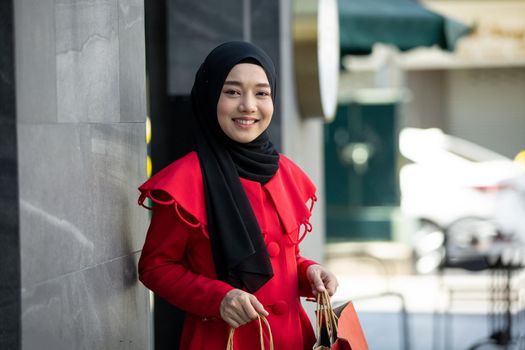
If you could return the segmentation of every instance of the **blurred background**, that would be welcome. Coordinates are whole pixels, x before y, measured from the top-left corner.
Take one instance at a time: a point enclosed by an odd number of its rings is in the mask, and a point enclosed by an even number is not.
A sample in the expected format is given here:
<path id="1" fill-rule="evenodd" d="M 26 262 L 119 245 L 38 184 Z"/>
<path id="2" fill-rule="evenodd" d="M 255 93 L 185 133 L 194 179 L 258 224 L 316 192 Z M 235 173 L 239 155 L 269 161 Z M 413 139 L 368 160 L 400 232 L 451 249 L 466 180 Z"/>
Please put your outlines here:
<path id="1" fill-rule="evenodd" d="M 183 314 L 150 294 L 137 280 L 136 266 L 149 221 L 148 213 L 136 205 L 138 184 L 191 149 L 188 127 L 189 95 L 197 67 L 212 48 L 228 40 L 249 40 L 264 49 L 273 59 L 279 72 L 278 97 L 270 133 L 277 148 L 298 163 L 318 186 L 318 199 L 312 222 L 314 230 L 302 243 L 302 254 L 326 264 L 339 277 L 340 287 L 333 299 L 334 305 L 353 299 L 371 349 L 525 349 L 525 1 L 521 0 L 264 0 L 189 1 L 185 0 L 10 0 L 0 3 L 0 34 L 3 46 L 0 64 L 0 247 L 0 349 L 175 349 Z M 305 303 L 311 317 L 314 308 Z"/>

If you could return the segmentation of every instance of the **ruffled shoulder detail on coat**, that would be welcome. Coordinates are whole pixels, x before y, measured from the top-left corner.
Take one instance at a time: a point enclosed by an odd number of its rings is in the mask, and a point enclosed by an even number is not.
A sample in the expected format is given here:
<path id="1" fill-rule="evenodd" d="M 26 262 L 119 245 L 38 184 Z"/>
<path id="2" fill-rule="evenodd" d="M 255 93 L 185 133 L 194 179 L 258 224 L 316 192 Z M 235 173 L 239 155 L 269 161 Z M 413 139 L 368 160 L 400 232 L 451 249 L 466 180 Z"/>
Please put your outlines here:
<path id="1" fill-rule="evenodd" d="M 206 226 L 207 222 L 204 191 L 202 175 L 199 161 L 197 153 L 193 151 L 172 163 L 158 172 L 138 188 L 141 193 L 138 201 L 140 205 L 148 209 L 153 209 L 143 204 L 147 197 L 157 205 L 172 205 L 175 209 L 182 220 L 192 227 Z"/>
<path id="2" fill-rule="evenodd" d="M 194 227 L 200 227 L 207 237 L 207 223 L 206 208 L 203 181 L 199 160 L 196 152 L 191 152 L 161 170 L 139 187 L 140 195 L 138 203 L 148 209 L 152 209 L 144 203 L 147 198 L 157 205 L 168 205 L 173 206 L 180 218 L 188 225 Z M 314 203 L 317 199 L 315 186 L 306 174 L 292 161 L 285 156 L 280 154 L 279 169 L 274 177 L 264 185 L 270 195 L 285 231 L 294 243 L 298 243 L 312 230 L 310 219 Z M 304 229 L 301 234 L 297 233 L 302 225 Z"/>
<path id="3" fill-rule="evenodd" d="M 310 221 L 314 204 L 317 200 L 316 193 L 316 187 L 302 169 L 287 157 L 281 154 L 278 173 L 265 185 L 276 207 L 278 215 L 285 230 L 292 237 L 294 237 L 293 232 L 298 231 L 301 226 L 305 227 L 303 231 L 292 243 L 299 243 L 312 229 Z"/>

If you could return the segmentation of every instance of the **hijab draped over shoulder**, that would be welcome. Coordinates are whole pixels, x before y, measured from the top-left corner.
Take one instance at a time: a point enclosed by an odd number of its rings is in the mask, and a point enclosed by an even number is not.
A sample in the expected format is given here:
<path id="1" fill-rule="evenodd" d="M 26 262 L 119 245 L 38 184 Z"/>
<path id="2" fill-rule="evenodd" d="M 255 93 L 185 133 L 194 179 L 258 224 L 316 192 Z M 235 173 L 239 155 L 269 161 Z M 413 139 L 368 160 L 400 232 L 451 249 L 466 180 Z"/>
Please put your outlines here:
<path id="1" fill-rule="evenodd" d="M 273 275 L 272 268 L 260 228 L 248 198 L 240 181 L 240 177 L 264 184 L 274 176 L 279 166 L 279 155 L 270 141 L 266 131 L 250 143 L 239 143 L 228 138 L 220 128 L 217 115 L 217 106 L 224 82 L 230 71 L 236 64 L 243 63 L 257 64 L 263 68 L 270 84 L 272 100 L 275 104 L 276 88 L 276 72 L 272 61 L 261 49 L 247 42 L 228 42 L 217 47 L 210 53 L 197 71 L 191 94 L 192 109 L 196 124 L 194 128 L 196 148 L 202 171 L 209 231 L 215 268 L 219 279 L 228 283 L 237 288 L 244 288 L 253 293 L 268 281 Z"/>

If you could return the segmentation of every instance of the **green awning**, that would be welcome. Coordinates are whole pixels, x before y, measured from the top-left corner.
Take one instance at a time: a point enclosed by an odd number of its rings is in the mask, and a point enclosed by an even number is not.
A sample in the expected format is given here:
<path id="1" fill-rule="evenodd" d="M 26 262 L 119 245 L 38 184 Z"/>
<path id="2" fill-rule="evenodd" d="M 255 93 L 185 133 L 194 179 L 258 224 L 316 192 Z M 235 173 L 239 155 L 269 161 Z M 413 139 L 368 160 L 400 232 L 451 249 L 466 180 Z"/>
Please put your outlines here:
<path id="1" fill-rule="evenodd" d="M 444 49 L 452 51 L 458 39 L 470 32 L 471 28 L 467 25 L 433 12 L 414 0 L 338 0 L 340 21 L 340 34 L 341 54 L 369 54 L 374 44 L 379 43 L 391 44 L 403 51 L 420 46 L 432 46 L 437 45 Z"/>

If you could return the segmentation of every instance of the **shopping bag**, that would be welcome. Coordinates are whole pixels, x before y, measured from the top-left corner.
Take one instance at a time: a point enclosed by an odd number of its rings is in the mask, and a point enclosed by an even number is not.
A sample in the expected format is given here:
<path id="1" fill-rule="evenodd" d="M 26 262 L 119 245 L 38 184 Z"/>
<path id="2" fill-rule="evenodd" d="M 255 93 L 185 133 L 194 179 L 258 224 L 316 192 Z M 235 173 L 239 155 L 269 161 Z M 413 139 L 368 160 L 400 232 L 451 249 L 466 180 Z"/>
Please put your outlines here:
<path id="1" fill-rule="evenodd" d="M 269 340 L 269 345 L 270 349 L 268 350 L 274 350 L 273 341 L 273 339 L 270 326 L 266 318 L 262 315 L 258 315 L 259 330 L 260 340 L 260 349 L 262 350 L 266 350 L 265 348 L 264 337 L 264 332 L 262 324 L 264 323 L 265 326 L 268 332 Z M 226 350 L 234 350 L 233 345 L 233 340 L 235 329 L 236 328 L 230 328 L 227 344 Z"/>
<path id="2" fill-rule="evenodd" d="M 329 296 L 327 292 L 318 293 L 317 300 L 316 321 L 316 335 L 317 339 L 312 350 L 368 350 L 368 345 L 354 307 L 352 302 L 347 302 L 334 310 L 331 305 Z"/>

